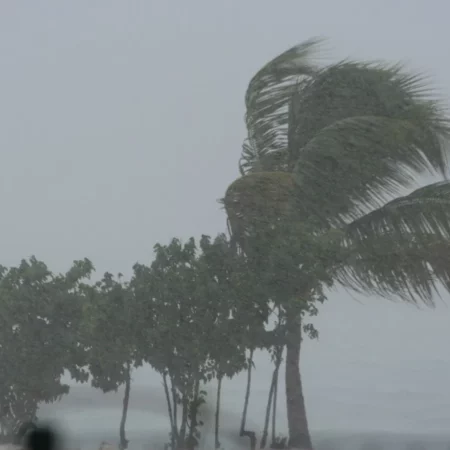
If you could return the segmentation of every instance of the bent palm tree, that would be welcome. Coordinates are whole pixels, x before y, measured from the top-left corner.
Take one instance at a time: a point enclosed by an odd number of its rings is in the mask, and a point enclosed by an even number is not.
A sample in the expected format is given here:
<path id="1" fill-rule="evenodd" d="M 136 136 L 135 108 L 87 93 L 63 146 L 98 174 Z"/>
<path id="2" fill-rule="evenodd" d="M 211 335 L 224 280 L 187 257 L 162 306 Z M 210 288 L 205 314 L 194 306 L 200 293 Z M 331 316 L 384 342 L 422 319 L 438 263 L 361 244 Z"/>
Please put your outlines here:
<path id="1" fill-rule="evenodd" d="M 302 322 L 305 306 L 320 298 L 322 284 L 339 283 L 345 287 L 386 297 L 397 297 L 407 302 L 433 305 L 433 295 L 440 281 L 446 286 L 450 279 L 449 249 L 448 240 L 450 233 L 450 183 L 443 181 L 418 189 L 405 196 L 405 190 L 414 188 L 416 177 L 425 173 L 438 174 L 445 178 L 450 127 L 443 111 L 420 76 L 407 74 L 398 66 L 347 61 L 317 69 L 310 61 L 318 41 L 308 41 L 285 52 L 263 67 L 251 80 L 246 95 L 248 139 L 244 143 L 240 166 L 242 176 L 228 187 L 224 200 L 231 232 L 241 250 L 264 266 L 267 274 L 277 271 L 278 263 L 289 276 L 272 280 L 272 285 L 286 284 L 269 294 L 287 311 L 286 393 L 290 447 L 311 448 L 299 368 Z M 285 255 L 273 256 L 274 251 L 281 248 L 290 253 L 288 260 Z"/>

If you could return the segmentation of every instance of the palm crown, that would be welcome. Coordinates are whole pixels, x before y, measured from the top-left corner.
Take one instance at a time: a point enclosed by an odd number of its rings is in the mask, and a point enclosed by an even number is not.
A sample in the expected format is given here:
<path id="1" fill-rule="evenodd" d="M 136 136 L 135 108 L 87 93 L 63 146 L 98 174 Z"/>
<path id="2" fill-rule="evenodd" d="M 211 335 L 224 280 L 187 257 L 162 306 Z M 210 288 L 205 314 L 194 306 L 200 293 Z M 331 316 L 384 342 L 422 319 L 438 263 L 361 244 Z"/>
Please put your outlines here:
<path id="1" fill-rule="evenodd" d="M 229 186 L 224 201 L 232 234 L 243 247 L 247 237 L 264 224 L 272 226 L 282 217 L 295 211 L 295 223 L 310 224 L 311 233 L 316 236 L 331 236 L 339 251 L 327 260 L 321 258 L 321 264 L 344 286 L 389 296 L 395 295 L 412 302 L 420 300 L 432 305 L 432 296 L 438 281 L 447 286 L 450 279 L 450 255 L 448 242 L 450 231 L 450 182 L 441 181 L 417 189 L 417 178 L 427 172 L 445 179 L 450 126 L 443 109 L 433 97 L 424 77 L 405 73 L 400 66 L 346 61 L 323 68 L 316 67 L 311 60 L 319 43 L 316 39 L 291 48 L 267 64 L 251 80 L 246 95 L 248 137 L 244 144 L 240 163 L 241 177 Z"/>

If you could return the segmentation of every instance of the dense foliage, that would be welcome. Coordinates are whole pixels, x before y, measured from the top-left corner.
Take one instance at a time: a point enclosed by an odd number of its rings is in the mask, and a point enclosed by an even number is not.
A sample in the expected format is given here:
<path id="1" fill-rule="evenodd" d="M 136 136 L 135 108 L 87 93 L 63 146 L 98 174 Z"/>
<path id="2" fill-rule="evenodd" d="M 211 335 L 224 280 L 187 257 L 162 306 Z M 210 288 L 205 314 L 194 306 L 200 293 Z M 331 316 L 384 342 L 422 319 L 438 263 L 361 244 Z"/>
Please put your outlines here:
<path id="1" fill-rule="evenodd" d="M 81 309 L 84 302 L 83 283 L 91 274 L 94 269 L 88 260 L 76 261 L 67 273 L 54 275 L 43 262 L 32 258 L 28 261 L 23 260 L 19 266 L 1 270 L 0 285 L 0 351 L 2 366 L 0 373 L 0 422 L 3 436 L 8 435 L 18 422 L 35 419 L 39 402 L 53 402 L 69 391 L 69 386 L 61 381 L 63 375 L 66 370 L 78 381 L 87 381 L 88 373 L 85 369 L 85 358 L 84 351 L 78 341 L 84 317 Z"/>
<path id="2" fill-rule="evenodd" d="M 68 372 L 78 381 L 90 383 L 104 392 L 116 391 L 124 385 L 123 414 L 120 426 L 120 446 L 126 449 L 128 441 L 124 430 L 130 394 L 133 369 L 147 363 L 160 374 L 167 401 L 172 448 L 197 447 L 201 429 L 201 406 L 206 400 L 205 384 L 218 380 L 216 404 L 216 446 L 220 446 L 219 435 L 220 395 L 222 382 L 249 367 L 248 353 L 260 348 L 279 346 L 279 325 L 274 332 L 267 328 L 274 307 L 267 302 L 266 289 L 250 269 L 246 258 L 236 252 L 224 234 L 213 239 L 204 235 L 197 243 L 192 237 L 185 244 L 175 238 L 167 245 L 155 245 L 155 258 L 149 265 L 135 264 L 131 280 L 125 282 L 120 274 L 116 277 L 106 272 L 98 283 L 88 280 L 94 269 L 88 260 L 76 262 L 66 274 L 53 275 L 44 263 L 33 258 L 7 270 L 3 268 L 0 280 L 2 361 L 1 424 L 6 436 L 17 422 L 35 419 L 39 403 L 56 401 L 69 391 L 69 386 L 61 382 L 62 375 Z"/>

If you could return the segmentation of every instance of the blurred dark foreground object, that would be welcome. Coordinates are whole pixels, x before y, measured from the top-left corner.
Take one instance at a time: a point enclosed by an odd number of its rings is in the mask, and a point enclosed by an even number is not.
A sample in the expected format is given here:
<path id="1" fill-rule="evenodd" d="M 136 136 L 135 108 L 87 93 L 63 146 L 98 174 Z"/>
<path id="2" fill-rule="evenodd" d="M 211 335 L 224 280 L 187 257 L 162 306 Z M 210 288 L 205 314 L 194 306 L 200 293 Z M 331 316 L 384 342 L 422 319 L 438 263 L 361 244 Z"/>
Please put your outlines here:
<path id="1" fill-rule="evenodd" d="M 49 426 L 34 426 L 34 428 L 29 428 L 22 440 L 23 444 L 23 448 L 26 450 L 59 450 L 61 449 L 59 437 L 55 429 Z"/>
<path id="2" fill-rule="evenodd" d="M 62 433 L 58 431 L 58 427 L 47 425 L 36 425 L 32 420 L 21 424 L 14 432 L 14 437 L 13 446 L 8 446 L 6 447 L 0 446 L 0 450 L 62 450 L 65 448 L 63 444 Z M 98 450 L 119 450 L 116 446 L 104 441 L 103 440 Z"/>
<path id="3" fill-rule="evenodd" d="M 57 450 L 57 438 L 54 430 L 48 427 L 38 427 L 35 429 L 30 431 L 26 438 L 24 442 L 24 448 L 27 450 Z"/>

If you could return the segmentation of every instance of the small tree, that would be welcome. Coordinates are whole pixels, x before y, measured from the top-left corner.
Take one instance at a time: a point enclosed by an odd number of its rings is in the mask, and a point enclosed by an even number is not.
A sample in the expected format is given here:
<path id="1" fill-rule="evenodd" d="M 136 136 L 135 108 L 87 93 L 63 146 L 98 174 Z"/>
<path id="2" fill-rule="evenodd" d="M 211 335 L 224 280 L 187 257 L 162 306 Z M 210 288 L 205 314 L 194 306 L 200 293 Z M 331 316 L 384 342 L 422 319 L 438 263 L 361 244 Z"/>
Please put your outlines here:
<path id="1" fill-rule="evenodd" d="M 200 387 L 214 378 L 218 380 L 215 432 L 215 445 L 220 447 L 219 436 L 220 396 L 223 378 L 233 376 L 247 366 L 245 352 L 249 344 L 249 337 L 255 334 L 249 318 L 255 315 L 255 308 L 242 300 L 242 295 L 247 295 L 244 286 L 256 286 L 243 271 L 242 257 L 236 253 L 224 234 L 212 240 L 207 236 L 201 236 L 198 246 L 193 238 L 183 244 L 175 238 L 168 246 L 155 245 L 155 259 L 151 266 L 135 265 L 132 287 L 139 304 L 140 318 L 147 326 L 140 342 L 142 353 L 147 361 L 161 374 L 169 411 L 172 448 L 181 447 L 193 448 L 198 445 L 199 432 L 198 427 L 203 424 L 198 418 L 199 408 L 205 401 L 205 393 Z"/>
<path id="2" fill-rule="evenodd" d="M 115 279 L 111 273 L 105 273 L 101 281 L 91 287 L 87 287 L 88 297 L 84 307 L 85 345 L 87 349 L 87 357 L 92 386 L 100 389 L 104 392 L 116 391 L 124 385 L 124 392 L 122 414 L 119 428 L 120 448 L 124 450 L 128 447 L 128 441 L 125 430 L 130 396 L 132 368 L 140 364 L 137 352 L 137 335 L 135 331 L 135 325 L 137 313 L 133 296 L 128 284 L 122 281 L 121 273 Z"/>
<path id="3" fill-rule="evenodd" d="M 215 449 L 220 448 L 219 432 L 220 424 L 220 405 L 222 384 L 224 377 L 231 378 L 247 367 L 246 351 L 248 343 L 248 326 L 246 322 L 247 314 L 243 317 L 241 309 L 240 287 L 237 282 L 237 275 L 241 280 L 243 276 L 242 255 L 237 254 L 225 235 L 220 234 L 212 241 L 209 236 L 202 236 L 200 243 L 201 253 L 199 257 L 199 266 L 201 277 L 200 282 L 203 287 L 206 296 L 210 298 L 213 305 L 212 321 L 205 337 L 209 355 L 213 369 L 213 374 L 217 381 L 217 387 L 215 421 Z"/>
<path id="4" fill-rule="evenodd" d="M 168 246 L 155 245 L 155 259 L 150 267 L 138 264 L 134 266 L 132 285 L 139 307 L 142 334 L 139 346 L 144 360 L 152 365 L 154 369 L 162 375 L 169 413 L 171 433 L 171 448 L 194 448 L 197 444 L 199 433 L 198 427 L 203 424 L 198 419 L 198 412 L 206 394 L 201 388 L 201 383 L 212 379 L 211 368 L 206 347 L 207 338 L 210 328 L 212 310 L 210 300 L 205 294 L 200 281 L 196 242 L 192 238 L 185 244 L 174 238 Z M 181 420 L 178 426 L 178 407 L 181 407 Z"/>
<path id="5" fill-rule="evenodd" d="M 28 260 L 22 260 L 19 266 L 8 269 L 2 268 L 0 278 L 0 296 L 2 303 L 0 318 L 0 358 L 2 362 L 2 370 L 0 374 L 0 398 L 1 414 L 0 418 L 4 434 L 10 434 L 16 422 L 35 420 L 39 402 L 53 402 L 69 392 L 69 386 L 61 381 L 61 377 L 67 369 L 77 381 L 85 381 L 89 375 L 83 370 L 84 360 L 83 350 L 79 344 L 79 334 L 82 316 L 82 295 L 80 287 L 91 274 L 93 267 L 89 260 L 76 261 L 66 274 L 53 275 L 44 263 L 33 257 Z"/>

